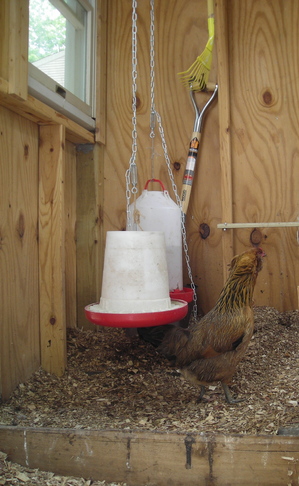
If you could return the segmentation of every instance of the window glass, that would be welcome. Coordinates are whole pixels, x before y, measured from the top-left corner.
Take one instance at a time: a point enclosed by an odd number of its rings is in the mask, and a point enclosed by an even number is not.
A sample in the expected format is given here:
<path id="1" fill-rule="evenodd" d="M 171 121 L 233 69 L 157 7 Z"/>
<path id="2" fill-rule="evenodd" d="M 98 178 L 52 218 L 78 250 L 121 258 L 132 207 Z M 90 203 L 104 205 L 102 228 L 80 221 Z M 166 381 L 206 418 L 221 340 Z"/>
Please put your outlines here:
<path id="1" fill-rule="evenodd" d="M 29 5 L 29 77 L 29 89 L 30 87 L 30 76 L 47 88 L 57 93 L 67 100 L 67 92 L 75 96 L 88 107 L 92 106 L 94 88 L 93 84 L 94 72 L 93 62 L 94 56 L 94 42 L 95 34 L 93 30 L 94 17 L 93 10 L 94 0 L 30 0 Z M 83 108 L 86 114 L 91 114 L 90 110 Z M 33 95 L 36 95 L 36 87 Z M 81 110 L 82 105 L 78 104 Z"/>

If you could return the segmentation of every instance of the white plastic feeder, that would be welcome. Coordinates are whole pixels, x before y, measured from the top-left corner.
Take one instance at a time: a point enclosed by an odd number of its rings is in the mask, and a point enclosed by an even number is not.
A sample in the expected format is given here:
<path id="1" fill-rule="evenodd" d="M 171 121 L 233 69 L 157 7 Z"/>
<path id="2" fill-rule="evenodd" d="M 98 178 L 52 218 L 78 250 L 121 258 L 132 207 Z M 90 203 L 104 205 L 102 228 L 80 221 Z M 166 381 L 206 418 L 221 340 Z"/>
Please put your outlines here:
<path id="1" fill-rule="evenodd" d="M 171 300 L 169 293 L 169 285 L 164 232 L 151 231 L 137 232 L 107 231 L 101 298 L 99 304 L 91 304 L 85 308 L 87 318 L 96 324 L 118 327 L 134 327 L 151 326 L 169 323 L 184 318 L 187 312 L 187 302 L 178 300 Z"/>

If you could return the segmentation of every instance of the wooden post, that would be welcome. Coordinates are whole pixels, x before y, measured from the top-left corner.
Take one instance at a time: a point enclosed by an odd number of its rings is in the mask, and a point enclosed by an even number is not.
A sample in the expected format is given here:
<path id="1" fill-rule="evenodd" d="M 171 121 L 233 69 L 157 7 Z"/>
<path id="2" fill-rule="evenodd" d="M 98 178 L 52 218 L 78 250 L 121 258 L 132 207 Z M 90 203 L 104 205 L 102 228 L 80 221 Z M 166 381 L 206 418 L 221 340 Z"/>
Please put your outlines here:
<path id="1" fill-rule="evenodd" d="M 100 300 L 104 252 L 103 219 L 102 215 L 104 186 L 103 181 L 103 146 L 98 144 L 93 145 L 87 144 L 77 146 L 77 222 L 76 226 L 77 252 L 77 309 L 78 327 L 86 329 L 95 329 L 95 326 L 86 319 L 85 315 L 84 306 Z"/>
<path id="2" fill-rule="evenodd" d="M 28 44 L 29 22 L 29 0 L 9 0 L 9 32 L 8 55 L 8 71 L 9 93 L 19 99 L 23 100 L 27 100 L 28 92 Z"/>
<path id="3" fill-rule="evenodd" d="M 232 203 L 232 175 L 231 152 L 230 114 L 229 65 L 227 27 L 227 0 L 219 0 L 216 2 L 215 15 L 215 19 L 217 46 L 218 70 L 218 76 L 219 92 L 218 96 L 219 114 L 219 131 L 220 153 L 221 175 L 221 188 L 222 216 L 223 222 L 233 222 Z M 228 273 L 227 265 L 231 260 L 233 256 L 233 230 L 222 230 L 223 272 L 224 281 L 226 281 Z"/>
<path id="4" fill-rule="evenodd" d="M 65 230 L 64 197 L 65 157 L 64 151 L 65 137 L 65 128 L 60 125 L 40 126 L 39 175 L 39 267 L 40 289 L 40 327 L 41 349 L 41 364 L 46 371 L 61 376 L 65 370 L 66 362 L 66 329 L 65 306 Z"/>

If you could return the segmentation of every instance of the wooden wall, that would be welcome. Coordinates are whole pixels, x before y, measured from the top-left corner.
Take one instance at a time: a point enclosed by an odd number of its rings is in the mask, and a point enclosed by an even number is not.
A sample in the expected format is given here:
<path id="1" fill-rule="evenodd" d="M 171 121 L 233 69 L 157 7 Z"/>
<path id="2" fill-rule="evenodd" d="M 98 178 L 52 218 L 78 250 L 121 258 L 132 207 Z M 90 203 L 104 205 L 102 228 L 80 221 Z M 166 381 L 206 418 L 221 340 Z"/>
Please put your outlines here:
<path id="1" fill-rule="evenodd" d="M 186 223 L 193 276 L 198 289 L 199 304 L 206 312 L 212 307 L 222 286 L 229 256 L 242 251 L 251 246 L 251 237 L 256 239 L 268 255 L 257 285 L 254 302 L 258 305 L 269 305 L 281 310 L 297 308 L 298 263 L 299 249 L 295 228 L 261 228 L 251 236 L 253 229 L 232 229 L 225 232 L 216 226 L 223 222 L 246 223 L 296 221 L 299 213 L 298 116 L 298 7 L 296 0 L 253 0 L 249 3 L 238 0 L 216 0 L 215 5 L 216 42 L 210 81 L 219 82 L 218 102 L 213 104 L 205 119 L 201 145 Z M 188 92 L 179 81 L 177 73 L 188 68 L 203 50 L 207 40 L 206 0 L 177 0 L 170 9 L 169 2 L 156 2 L 155 47 L 156 110 L 161 114 L 175 181 L 180 191 L 184 172 L 189 140 L 193 129 L 194 115 Z M 131 1 L 114 0 L 108 4 L 107 97 L 107 132 L 105 152 L 104 231 L 125 229 L 125 172 L 128 167 L 131 153 Z M 156 131 L 154 164 L 151 158 L 151 141 L 149 137 L 150 98 L 149 47 L 149 2 L 138 2 L 138 60 L 137 95 L 139 195 L 147 179 L 153 176 L 162 180 L 172 194 L 158 131 Z M 209 237 L 202 240 L 200 227 L 206 223 L 210 229 Z M 203 106 L 209 96 L 199 92 L 196 96 L 199 107 Z"/>
<path id="2" fill-rule="evenodd" d="M 233 190 L 233 216 L 235 221 L 296 221 L 299 214 L 299 116 L 298 112 L 299 92 L 298 84 L 299 70 L 298 46 L 299 42 L 298 24 L 299 20 L 299 3 L 291 0 L 258 1 L 246 2 L 246 9 L 243 2 L 230 0 L 228 7 L 232 13 L 229 23 L 229 45 L 231 72 L 230 80 L 231 106 L 231 127 Z M 258 292 L 263 292 L 258 299 L 259 304 L 265 303 L 281 310 L 296 308 L 296 287 L 299 281 L 299 267 L 298 263 L 299 247 L 296 235 L 297 228 L 261 229 L 261 244 L 266 250 L 268 257 L 263 274 L 258 286 Z M 235 231 L 235 247 L 238 252 L 248 241 L 249 231 Z"/>
<path id="3" fill-rule="evenodd" d="M 3 396 L 7 396 L 19 382 L 29 377 L 32 372 L 39 366 L 40 360 L 39 331 L 39 290 L 38 265 L 38 126 L 7 110 L 0 108 L 0 251 L 0 307 L 1 311 L 0 334 L 1 351 L 2 389 Z"/>
<path id="4" fill-rule="evenodd" d="M 84 318 L 84 306 L 100 299 L 104 241 L 107 230 L 124 230 L 126 225 L 125 174 L 131 155 L 131 108 L 132 90 L 131 67 L 131 0 L 112 0 L 99 2 L 100 46 L 100 92 L 98 108 L 100 125 L 96 135 L 101 144 L 94 145 L 93 135 L 26 94 L 26 63 L 20 68 L 19 45 L 24 51 L 24 29 L 9 29 L 16 23 L 26 25 L 27 0 L 6 0 L 0 4 L 1 43 L 0 56 L 0 239 L 1 309 L 0 336 L 2 397 L 7 397 L 18 383 L 27 378 L 41 363 L 47 363 L 46 369 L 61 374 L 65 361 L 65 326 L 93 327 Z M 296 221 L 299 213 L 298 116 L 298 35 L 299 7 L 296 0 L 253 0 L 249 2 L 238 0 L 215 0 L 216 41 L 210 80 L 219 83 L 219 96 L 205 117 L 200 150 L 186 223 L 189 252 L 194 280 L 198 288 L 199 306 L 206 312 L 213 306 L 221 288 L 230 256 L 249 247 L 253 236 L 268 254 L 255 294 L 255 304 L 275 306 L 280 311 L 297 308 L 298 263 L 299 249 L 295 228 L 262 228 L 252 234 L 253 229 L 221 230 L 216 226 L 223 222 L 246 223 Z M 170 6 L 166 0 L 155 1 L 155 106 L 161 116 L 174 178 L 180 194 L 190 137 L 193 130 L 194 114 L 188 91 L 178 80 L 177 73 L 188 68 L 207 43 L 206 0 L 177 0 Z M 154 142 L 154 157 L 151 159 L 151 140 L 149 136 L 150 102 L 149 39 L 149 2 L 139 0 L 138 5 L 138 117 L 138 151 L 137 155 L 139 195 L 149 177 L 161 178 L 173 197 L 158 129 Z M 65 255 L 60 266 L 53 253 L 49 253 L 54 284 L 59 274 L 61 288 L 53 285 L 50 292 L 41 293 L 41 267 L 43 261 L 49 263 L 41 235 L 49 209 L 41 200 L 43 183 L 52 183 L 55 208 L 60 208 L 51 237 L 56 246 L 58 237 Z M 58 300 L 59 320 L 53 319 L 49 328 L 49 318 L 42 311 L 51 299 L 52 290 Z M 56 354 L 46 347 L 47 332 L 54 333 L 60 359 L 59 370 L 52 368 Z M 57 171 L 48 179 L 41 176 L 45 161 Z M 196 100 L 201 108 L 209 97 L 207 93 L 196 93 Z M 202 224 L 210 227 L 209 237 L 202 239 Z M 104 53 L 106 31 L 108 47 Z"/>
<path id="5" fill-rule="evenodd" d="M 46 252 L 41 242 L 42 220 L 47 228 L 53 224 L 53 214 L 47 213 L 41 216 L 38 212 L 41 208 L 39 182 L 43 179 L 40 175 L 39 152 L 40 131 L 38 125 L 0 106 L 0 195 L 0 257 L 1 291 L 0 304 L 1 314 L 0 337 L 1 377 L 2 397 L 8 397 L 17 384 L 25 380 L 44 362 L 45 367 L 51 368 L 52 355 L 42 349 L 49 349 L 42 337 L 49 334 L 45 329 L 54 328 L 50 330 L 55 336 L 55 326 L 43 321 L 44 304 L 47 299 L 42 298 L 43 288 L 48 292 L 47 285 L 52 282 L 48 266 L 51 262 L 51 255 L 53 248 L 49 234 L 46 239 Z M 76 156 L 75 145 L 66 141 L 65 150 L 65 176 L 63 181 L 63 215 L 56 214 L 56 220 L 64 222 L 59 226 L 63 234 L 63 241 L 56 244 L 65 246 L 65 268 L 61 265 L 64 290 L 63 297 L 58 287 L 56 300 L 60 298 L 65 310 L 64 329 L 66 322 L 69 327 L 76 326 L 77 322 L 76 281 L 76 243 L 75 239 L 76 209 Z M 54 351 L 55 363 L 66 360 L 58 345 Z M 51 192 L 49 202 L 51 210 L 55 204 L 55 197 Z M 46 179 L 50 182 L 54 172 L 52 165 Z"/>

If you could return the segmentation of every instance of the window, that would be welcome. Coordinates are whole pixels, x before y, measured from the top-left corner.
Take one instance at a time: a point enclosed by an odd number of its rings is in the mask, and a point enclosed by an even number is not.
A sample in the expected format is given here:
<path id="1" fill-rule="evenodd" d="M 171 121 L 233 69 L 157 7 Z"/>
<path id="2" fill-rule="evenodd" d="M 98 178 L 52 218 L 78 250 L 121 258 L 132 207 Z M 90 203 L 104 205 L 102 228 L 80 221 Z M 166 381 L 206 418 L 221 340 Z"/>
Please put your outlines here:
<path id="1" fill-rule="evenodd" d="M 95 126 L 94 116 L 95 104 L 95 41 L 96 37 L 95 26 L 95 0 L 30 0 L 29 25 L 29 93 L 66 115 L 89 130 L 93 130 Z"/>

